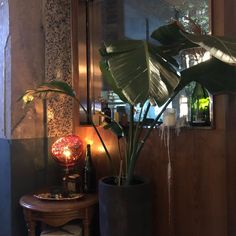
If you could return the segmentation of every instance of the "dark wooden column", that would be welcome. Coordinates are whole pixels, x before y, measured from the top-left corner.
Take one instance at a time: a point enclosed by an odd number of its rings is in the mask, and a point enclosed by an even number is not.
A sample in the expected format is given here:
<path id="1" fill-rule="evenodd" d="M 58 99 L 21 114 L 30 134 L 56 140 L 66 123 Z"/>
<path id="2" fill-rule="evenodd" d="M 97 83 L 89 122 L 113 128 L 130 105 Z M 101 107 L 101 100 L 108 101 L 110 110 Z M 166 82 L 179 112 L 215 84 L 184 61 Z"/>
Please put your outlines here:
<path id="1" fill-rule="evenodd" d="M 230 236 L 236 235 L 236 172 L 236 95 L 229 95 L 225 97 L 226 101 L 225 106 L 225 139 L 226 149 L 225 153 L 226 159 L 226 177 L 227 185 L 226 183 L 227 199 L 227 235 Z M 236 0 L 212 0 L 212 27 L 214 35 L 223 35 L 231 37 L 236 37 L 236 26 L 235 28 L 236 20 Z M 221 107 L 217 107 L 217 109 L 221 109 Z"/>

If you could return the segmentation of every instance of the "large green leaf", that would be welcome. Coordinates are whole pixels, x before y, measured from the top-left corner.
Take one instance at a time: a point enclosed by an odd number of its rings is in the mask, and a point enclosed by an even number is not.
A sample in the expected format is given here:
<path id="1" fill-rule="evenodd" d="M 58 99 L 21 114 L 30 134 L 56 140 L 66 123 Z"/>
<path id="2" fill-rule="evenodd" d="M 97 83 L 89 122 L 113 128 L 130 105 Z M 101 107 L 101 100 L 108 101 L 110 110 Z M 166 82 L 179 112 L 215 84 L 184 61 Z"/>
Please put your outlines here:
<path id="1" fill-rule="evenodd" d="M 161 26 L 152 32 L 151 37 L 156 40 L 157 40 L 163 45 L 169 45 L 173 44 L 182 43 L 186 41 L 186 39 L 180 32 L 182 29 L 176 20 L 166 25 Z"/>
<path id="2" fill-rule="evenodd" d="M 187 84 L 192 81 L 196 81 L 202 84 L 213 94 L 227 92 L 236 92 L 236 76 L 235 72 L 236 58 L 236 39 L 229 39 L 225 37 L 220 37 L 208 35 L 192 34 L 186 33 L 181 25 L 175 21 L 170 24 L 166 25 L 160 27 L 152 33 L 152 37 L 162 43 L 163 45 L 158 48 L 165 54 L 172 55 L 172 56 L 176 55 L 183 49 L 199 46 L 210 52 L 211 55 L 218 59 L 212 59 L 208 61 L 204 62 L 185 70 L 181 72 L 181 81 L 175 91 L 179 91 Z"/>
<path id="3" fill-rule="evenodd" d="M 177 55 L 181 50 L 194 47 L 199 46 L 210 52 L 211 55 L 224 62 L 229 64 L 236 65 L 236 40 L 224 37 L 215 36 L 211 35 L 191 34 L 187 33 L 177 20 L 171 23 L 160 27 L 152 33 L 151 37 L 158 41 L 162 44 L 159 48 L 160 52 L 170 55 Z"/>
<path id="4" fill-rule="evenodd" d="M 196 81 L 200 83 L 205 87 L 206 87 L 211 94 L 225 93 L 232 92 L 236 92 L 236 67 L 225 63 L 221 61 L 214 58 L 212 58 L 212 59 L 196 65 L 185 70 L 181 72 L 181 81 L 177 89 L 178 91 L 190 82 L 192 81 Z"/>
<path id="5" fill-rule="evenodd" d="M 230 39 L 225 37 L 221 37 L 209 35 L 201 35 L 187 34 L 183 32 L 182 31 L 182 35 L 186 37 L 189 40 L 196 44 L 197 44 L 206 50 L 210 52 L 211 55 L 224 62 L 232 65 L 236 66 L 236 39 Z"/>
<path id="6" fill-rule="evenodd" d="M 182 34 L 181 33 L 181 32 L 185 32 L 183 28 L 178 21 L 174 21 L 169 24 L 165 25 L 164 25 L 155 30 L 151 35 L 152 38 L 160 42 L 162 46 L 159 46 L 159 51 L 161 51 L 163 55 L 165 54 L 171 56 L 179 55 L 178 54 L 181 50 L 198 46 L 198 45 L 192 42 Z"/>
<path id="7" fill-rule="evenodd" d="M 172 64 L 174 67 L 179 68 L 179 64 L 177 60 L 173 57 L 173 55 L 177 55 L 179 50 L 178 49 L 176 50 L 176 54 L 170 55 L 167 53 L 169 52 L 174 49 L 175 51 L 176 47 L 172 46 L 174 45 L 170 46 L 160 46 L 152 45 L 152 47 L 156 54 L 157 54 L 161 57 L 166 61 L 168 61 L 168 63 Z"/>
<path id="8" fill-rule="evenodd" d="M 118 88 L 111 73 L 110 72 L 109 67 L 106 60 L 102 60 L 101 62 L 100 60 L 100 69 L 103 75 L 103 78 L 115 93 L 119 96 L 122 101 L 126 103 L 128 102 L 125 96 L 123 95 L 122 90 L 123 89 Z"/>
<path id="9" fill-rule="evenodd" d="M 179 77 L 174 68 L 159 55 L 153 46 L 145 41 L 139 40 L 121 40 L 114 43 L 104 45 L 105 49 L 102 54 L 102 60 L 105 65 L 103 68 L 106 73 L 102 72 L 104 77 L 110 75 L 108 80 L 113 80 L 116 86 L 131 104 L 143 103 L 150 98 L 154 98 L 158 105 L 162 105 L 171 95 L 179 82 Z"/>

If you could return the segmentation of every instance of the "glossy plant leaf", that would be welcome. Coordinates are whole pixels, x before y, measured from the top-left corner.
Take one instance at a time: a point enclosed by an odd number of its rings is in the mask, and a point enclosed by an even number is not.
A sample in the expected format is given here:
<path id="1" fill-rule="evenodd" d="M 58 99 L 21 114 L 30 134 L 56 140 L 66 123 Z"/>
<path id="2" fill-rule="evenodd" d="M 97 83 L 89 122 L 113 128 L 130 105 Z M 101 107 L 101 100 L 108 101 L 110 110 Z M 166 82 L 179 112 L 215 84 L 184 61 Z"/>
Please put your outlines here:
<path id="1" fill-rule="evenodd" d="M 151 37 L 156 40 L 160 42 L 163 45 L 168 45 L 182 43 L 186 41 L 186 39 L 180 32 L 180 30 L 184 30 L 183 29 L 180 24 L 176 21 L 174 21 L 166 25 L 161 26 L 152 32 Z"/>
<path id="2" fill-rule="evenodd" d="M 234 39 L 230 39 L 225 37 L 221 37 L 209 35 L 201 35 L 187 34 L 183 32 L 182 31 L 182 35 L 192 42 L 200 46 L 206 50 L 213 56 L 222 61 L 228 64 L 230 64 L 236 66 L 236 40 Z"/>
<path id="3" fill-rule="evenodd" d="M 167 47 L 161 46 L 152 45 L 153 51 L 162 58 L 164 58 L 162 59 L 169 62 L 167 63 L 169 63 L 175 67 L 178 68 L 180 67 L 178 62 L 173 56 L 168 54 L 169 53 L 167 52 L 171 50 L 171 46 Z M 178 54 L 178 52 L 175 53 Z"/>
<path id="4" fill-rule="evenodd" d="M 181 81 L 177 89 L 178 91 L 190 82 L 193 81 L 199 82 L 201 84 L 212 94 L 226 93 L 230 92 L 232 93 L 236 92 L 236 67 L 225 63 L 217 59 L 213 58 L 209 60 L 189 68 L 181 72 Z"/>
<path id="5" fill-rule="evenodd" d="M 108 80 L 113 80 L 112 83 L 114 83 L 117 88 L 126 98 L 130 104 L 144 103 L 148 98 L 154 98 L 158 105 L 162 105 L 171 95 L 179 82 L 179 77 L 174 68 L 155 51 L 155 47 L 145 41 L 139 40 L 121 40 L 114 43 L 104 45 L 105 50 L 103 50 L 102 59 L 103 67 L 103 76 Z M 108 79 L 106 76 L 110 75 Z"/>
<path id="6" fill-rule="evenodd" d="M 100 69 L 103 75 L 103 78 L 104 80 L 110 87 L 119 97 L 123 102 L 127 103 L 128 101 L 124 95 L 123 96 L 122 89 L 117 87 L 114 79 L 111 73 L 110 72 L 109 67 L 107 63 L 107 61 L 103 60 L 104 61 L 100 61 Z"/>
<path id="7" fill-rule="evenodd" d="M 161 44 L 159 47 L 159 51 L 161 51 L 163 55 L 167 55 L 172 56 L 178 55 L 181 50 L 194 47 L 197 47 L 198 45 L 192 42 L 182 34 L 181 33 L 181 32 L 185 32 L 183 27 L 178 21 L 174 21 L 169 24 L 160 27 L 154 31 L 151 35 L 152 38 L 160 42 Z"/>

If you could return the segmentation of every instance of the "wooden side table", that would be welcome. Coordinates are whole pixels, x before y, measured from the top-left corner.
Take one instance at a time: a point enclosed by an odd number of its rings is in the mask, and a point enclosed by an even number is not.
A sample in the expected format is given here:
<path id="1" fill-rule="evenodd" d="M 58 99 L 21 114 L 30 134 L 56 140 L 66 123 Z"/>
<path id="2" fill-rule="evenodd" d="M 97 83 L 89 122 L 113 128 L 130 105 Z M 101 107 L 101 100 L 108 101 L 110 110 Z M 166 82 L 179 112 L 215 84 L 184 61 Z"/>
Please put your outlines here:
<path id="1" fill-rule="evenodd" d="M 36 222 L 38 221 L 54 227 L 62 226 L 72 220 L 81 219 L 83 223 L 83 236 L 90 236 L 90 224 L 95 212 L 95 207 L 98 202 L 98 198 L 96 194 L 86 194 L 83 198 L 77 200 L 61 201 L 52 201 L 42 200 L 38 199 L 32 195 L 26 195 L 21 198 L 19 203 L 23 208 L 24 215 L 28 230 L 28 236 L 35 236 L 35 230 Z"/>

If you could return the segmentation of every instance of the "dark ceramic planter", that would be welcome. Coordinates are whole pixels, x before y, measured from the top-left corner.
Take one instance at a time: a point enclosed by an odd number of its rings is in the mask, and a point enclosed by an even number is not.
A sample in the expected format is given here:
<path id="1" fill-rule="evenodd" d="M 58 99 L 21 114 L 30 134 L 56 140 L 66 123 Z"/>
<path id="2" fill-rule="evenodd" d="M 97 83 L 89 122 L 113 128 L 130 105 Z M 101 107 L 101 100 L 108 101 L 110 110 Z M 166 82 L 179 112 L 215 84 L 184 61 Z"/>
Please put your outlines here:
<path id="1" fill-rule="evenodd" d="M 105 177 L 99 181 L 99 206 L 100 230 L 101 236 L 151 236 L 151 224 L 152 220 L 151 211 L 151 205 L 150 182 L 142 178 L 136 177 L 136 184 L 128 186 L 119 186 L 112 184 L 114 177 Z"/>

